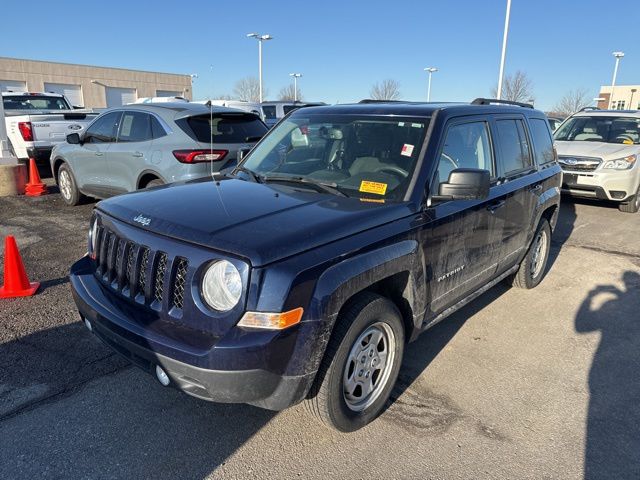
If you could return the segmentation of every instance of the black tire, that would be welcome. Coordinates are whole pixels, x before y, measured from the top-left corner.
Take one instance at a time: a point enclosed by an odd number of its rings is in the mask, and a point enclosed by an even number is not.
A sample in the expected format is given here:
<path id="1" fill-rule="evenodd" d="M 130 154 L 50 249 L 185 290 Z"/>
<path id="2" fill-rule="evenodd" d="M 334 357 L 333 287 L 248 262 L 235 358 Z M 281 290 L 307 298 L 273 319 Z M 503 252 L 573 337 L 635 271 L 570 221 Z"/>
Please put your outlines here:
<path id="1" fill-rule="evenodd" d="M 342 432 L 350 432 L 360 429 L 375 419 L 382 411 L 396 382 L 404 351 L 405 335 L 401 314 L 393 303 L 382 296 L 369 292 L 363 292 L 350 301 L 338 318 L 315 380 L 305 403 L 309 412 L 327 426 Z M 360 406 L 356 404 L 357 385 L 351 393 L 345 391 L 345 373 L 353 379 L 352 385 L 358 382 L 364 385 L 370 377 L 373 388 L 371 393 L 361 399 Z M 370 342 L 366 345 L 367 351 L 364 351 L 365 345 L 360 337 L 372 331 L 371 337 L 362 337 L 372 339 L 378 330 L 382 336 L 377 343 Z M 384 361 L 378 353 L 382 344 L 386 347 L 387 353 Z M 354 357 L 363 360 L 362 368 L 355 369 Z M 364 395 L 366 387 L 360 387 L 360 392 Z M 383 361 L 385 366 L 376 370 L 375 366 L 380 366 Z"/>
<path id="2" fill-rule="evenodd" d="M 66 163 L 62 163 L 58 171 L 57 181 L 60 191 L 61 197 L 68 206 L 77 206 L 83 198 L 83 196 L 78 189 L 74 176 L 70 168 Z"/>
<path id="3" fill-rule="evenodd" d="M 156 178 L 150 181 L 146 184 L 144 188 L 152 188 L 158 186 L 164 185 L 165 183 L 161 180 Z"/>
<path id="4" fill-rule="evenodd" d="M 621 212 L 628 213 L 637 213 L 640 209 L 640 186 L 639 188 L 635 195 L 634 195 L 624 203 L 618 203 L 618 207 Z"/>
<path id="5" fill-rule="evenodd" d="M 546 219 L 542 219 L 539 224 L 528 251 L 521 263 L 519 268 L 512 278 L 512 285 L 519 288 L 526 289 L 530 289 L 534 288 L 540 283 L 544 276 L 548 260 L 551 244 L 551 231 L 549 223 Z M 539 240 L 544 250 L 538 251 Z M 538 256 L 543 255 L 538 261 L 534 260 L 534 256 Z"/>

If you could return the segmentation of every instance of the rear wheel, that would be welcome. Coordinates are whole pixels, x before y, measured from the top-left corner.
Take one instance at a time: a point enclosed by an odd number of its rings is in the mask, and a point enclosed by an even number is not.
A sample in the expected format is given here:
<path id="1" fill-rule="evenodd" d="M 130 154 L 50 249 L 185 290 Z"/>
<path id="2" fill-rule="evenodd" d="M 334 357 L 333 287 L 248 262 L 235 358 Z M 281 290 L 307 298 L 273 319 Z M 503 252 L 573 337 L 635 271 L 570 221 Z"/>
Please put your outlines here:
<path id="1" fill-rule="evenodd" d="M 546 219 L 542 219 L 539 224 L 530 247 L 526 255 L 522 261 L 518 270 L 513 277 L 512 284 L 518 288 L 529 289 L 536 287 L 541 281 L 545 272 L 551 245 L 551 231 L 549 223 Z"/>
<path id="2" fill-rule="evenodd" d="M 65 163 L 63 163 L 58 170 L 58 184 L 62 198 L 68 206 L 73 206 L 77 205 L 83 197 L 78 188 L 74 177 L 69 166 Z"/>
<path id="3" fill-rule="evenodd" d="M 396 381 L 402 360 L 404 345 L 404 329 L 400 313 L 394 304 L 386 298 L 366 291 L 352 301 L 338 319 L 315 381 L 306 402 L 308 410 L 324 424 L 343 432 L 351 432 L 363 427 L 375 419 L 382 411 Z"/>
<path id="4" fill-rule="evenodd" d="M 635 195 L 630 198 L 627 202 L 621 203 L 618 205 L 619 211 L 627 213 L 637 213 L 640 209 L 640 186 Z"/>
<path id="5" fill-rule="evenodd" d="M 150 188 L 158 186 L 164 185 L 164 182 L 161 180 L 156 178 L 150 181 L 146 184 L 144 188 Z"/>

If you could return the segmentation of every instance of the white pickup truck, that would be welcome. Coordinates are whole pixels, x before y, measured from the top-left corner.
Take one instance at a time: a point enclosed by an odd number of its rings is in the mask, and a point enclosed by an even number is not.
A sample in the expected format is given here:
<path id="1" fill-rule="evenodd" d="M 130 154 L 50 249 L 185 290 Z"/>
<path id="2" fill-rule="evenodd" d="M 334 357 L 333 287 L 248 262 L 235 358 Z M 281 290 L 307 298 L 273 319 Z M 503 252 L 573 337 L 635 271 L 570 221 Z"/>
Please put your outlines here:
<path id="1" fill-rule="evenodd" d="M 88 110 L 73 109 L 68 101 L 63 95 L 51 93 L 9 92 L 1 92 L 5 113 L 5 118 L 10 151 L 20 160 L 25 161 L 29 158 L 34 157 L 37 163 L 43 165 L 49 165 L 49 158 L 54 145 L 65 141 L 68 134 L 73 133 L 81 133 L 98 114 Z"/>

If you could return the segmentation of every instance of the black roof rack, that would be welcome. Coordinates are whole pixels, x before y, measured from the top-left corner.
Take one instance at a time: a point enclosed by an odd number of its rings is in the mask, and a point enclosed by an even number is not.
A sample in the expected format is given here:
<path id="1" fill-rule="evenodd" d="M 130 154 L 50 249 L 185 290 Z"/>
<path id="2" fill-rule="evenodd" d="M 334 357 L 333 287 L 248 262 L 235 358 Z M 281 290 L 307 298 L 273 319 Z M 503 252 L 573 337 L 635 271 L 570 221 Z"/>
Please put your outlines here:
<path id="1" fill-rule="evenodd" d="M 482 105 L 501 104 L 517 106 L 534 109 L 533 105 L 528 103 L 518 102 L 506 100 L 496 99 L 480 98 L 476 98 L 470 103 L 473 105 Z"/>
<path id="2" fill-rule="evenodd" d="M 363 99 L 358 102 L 358 103 L 365 104 L 386 103 L 411 103 L 411 102 L 403 100 L 388 100 L 368 99 Z"/>

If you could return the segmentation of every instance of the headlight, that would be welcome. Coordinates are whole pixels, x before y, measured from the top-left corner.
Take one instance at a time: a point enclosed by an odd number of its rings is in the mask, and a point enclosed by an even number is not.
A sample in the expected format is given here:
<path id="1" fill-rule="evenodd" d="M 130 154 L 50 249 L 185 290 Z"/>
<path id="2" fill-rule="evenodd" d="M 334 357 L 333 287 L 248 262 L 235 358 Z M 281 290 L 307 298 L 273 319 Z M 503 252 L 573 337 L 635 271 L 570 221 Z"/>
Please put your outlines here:
<path id="1" fill-rule="evenodd" d="M 630 155 L 620 159 L 611 160 L 604 163 L 603 169 L 607 169 L 626 170 L 632 168 L 636 161 L 637 157 L 636 155 Z"/>
<path id="2" fill-rule="evenodd" d="M 242 292 L 242 283 L 239 271 L 233 264 L 225 260 L 220 260 L 212 263 L 208 268 L 203 278 L 202 285 L 202 295 L 207 304 L 214 309 L 222 312 L 230 310 L 237 304 L 240 299 Z"/>
<path id="3" fill-rule="evenodd" d="M 89 253 L 91 257 L 95 259 L 96 253 L 97 231 L 98 224 L 97 217 L 93 216 L 90 227 L 89 232 Z"/>

